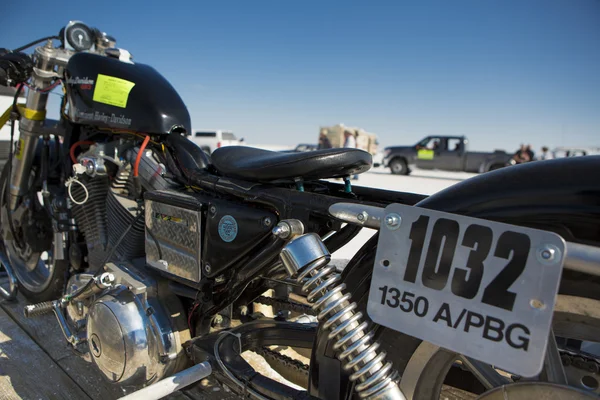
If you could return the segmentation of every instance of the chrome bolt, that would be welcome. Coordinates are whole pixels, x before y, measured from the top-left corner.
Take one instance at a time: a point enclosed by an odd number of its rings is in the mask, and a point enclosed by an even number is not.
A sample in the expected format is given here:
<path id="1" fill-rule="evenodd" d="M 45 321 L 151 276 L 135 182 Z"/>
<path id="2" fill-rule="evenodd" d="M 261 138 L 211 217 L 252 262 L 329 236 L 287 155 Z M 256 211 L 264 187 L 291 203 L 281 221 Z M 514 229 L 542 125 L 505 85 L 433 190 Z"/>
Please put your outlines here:
<path id="1" fill-rule="evenodd" d="M 364 222 L 365 221 L 368 219 L 368 213 L 366 211 L 360 212 L 362 213 L 357 214 L 357 217 L 358 221 Z"/>
<path id="2" fill-rule="evenodd" d="M 273 235 L 274 235 L 282 239 L 286 239 L 290 236 L 291 232 L 290 226 L 285 223 L 281 222 L 276 226 L 274 227 L 272 231 Z"/>
<path id="3" fill-rule="evenodd" d="M 216 211 L 217 211 L 215 206 L 210 206 L 210 213 L 214 215 L 215 213 L 216 215 Z"/>
<path id="4" fill-rule="evenodd" d="M 545 308 L 545 304 L 541 301 L 537 299 L 533 299 L 530 301 L 530 305 L 532 308 L 539 309 L 543 309 Z"/>
<path id="5" fill-rule="evenodd" d="M 402 219 L 399 214 L 394 213 L 390 213 L 392 214 L 388 214 L 385 218 L 385 223 L 389 230 L 395 230 L 399 228 L 401 224 Z"/>
<path id="6" fill-rule="evenodd" d="M 550 265 L 556 263 L 561 257 L 561 252 L 559 248 L 554 245 L 550 244 L 546 244 L 537 249 L 536 253 L 538 261 L 543 264 Z"/>
<path id="7" fill-rule="evenodd" d="M 210 273 L 211 272 L 211 268 L 210 264 L 206 263 L 208 264 L 205 264 L 204 271 L 205 269 L 206 273 Z"/>
<path id="8" fill-rule="evenodd" d="M 265 217 L 263 220 L 263 224 L 267 227 L 271 226 L 272 222 L 271 218 L 269 217 Z"/>

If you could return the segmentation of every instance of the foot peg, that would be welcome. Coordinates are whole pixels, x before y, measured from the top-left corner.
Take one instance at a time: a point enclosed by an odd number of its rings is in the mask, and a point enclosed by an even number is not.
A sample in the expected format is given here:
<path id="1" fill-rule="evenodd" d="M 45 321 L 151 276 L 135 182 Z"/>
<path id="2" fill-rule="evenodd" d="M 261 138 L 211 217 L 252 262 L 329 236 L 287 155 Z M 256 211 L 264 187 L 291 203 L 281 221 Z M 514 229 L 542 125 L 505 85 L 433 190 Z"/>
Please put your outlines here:
<path id="1" fill-rule="evenodd" d="M 54 312 L 55 315 L 61 329 L 66 340 L 74 347 L 87 340 L 87 338 L 83 335 L 73 334 L 71 331 L 61 308 L 61 300 L 54 300 L 54 301 L 28 305 L 24 307 L 24 316 L 28 318 L 38 317 L 39 316 Z"/>
<path id="2" fill-rule="evenodd" d="M 36 317 L 53 312 L 54 310 L 54 304 L 56 301 L 46 302 L 35 304 L 30 305 L 26 305 L 23 310 L 24 316 L 27 318 L 31 318 Z"/>
<path id="3" fill-rule="evenodd" d="M 15 300 L 17 296 L 18 291 L 17 280 L 10 265 L 8 258 L 5 253 L 0 251 L 0 269 L 3 268 L 6 273 L 8 280 L 8 290 L 4 287 L 0 286 L 0 296 L 4 299 L 10 301 Z"/>

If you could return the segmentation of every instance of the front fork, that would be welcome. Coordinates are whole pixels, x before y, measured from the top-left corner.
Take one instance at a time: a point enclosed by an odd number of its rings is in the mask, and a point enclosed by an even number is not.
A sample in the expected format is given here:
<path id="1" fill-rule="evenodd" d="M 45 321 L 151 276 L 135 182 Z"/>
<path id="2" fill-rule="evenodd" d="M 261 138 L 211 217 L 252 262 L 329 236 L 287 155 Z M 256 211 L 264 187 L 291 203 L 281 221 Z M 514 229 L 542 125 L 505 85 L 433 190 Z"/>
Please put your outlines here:
<path id="1" fill-rule="evenodd" d="M 14 211 L 18 206 L 22 197 L 27 193 L 31 169 L 41 129 L 44 124 L 48 97 L 49 93 L 39 91 L 49 87 L 55 75 L 50 57 L 44 57 L 43 49 L 35 55 L 34 68 L 28 93 L 25 108 L 21 108 L 21 116 L 19 126 L 19 135 L 14 152 L 11 167 L 11 175 L 9 179 L 9 208 Z"/>

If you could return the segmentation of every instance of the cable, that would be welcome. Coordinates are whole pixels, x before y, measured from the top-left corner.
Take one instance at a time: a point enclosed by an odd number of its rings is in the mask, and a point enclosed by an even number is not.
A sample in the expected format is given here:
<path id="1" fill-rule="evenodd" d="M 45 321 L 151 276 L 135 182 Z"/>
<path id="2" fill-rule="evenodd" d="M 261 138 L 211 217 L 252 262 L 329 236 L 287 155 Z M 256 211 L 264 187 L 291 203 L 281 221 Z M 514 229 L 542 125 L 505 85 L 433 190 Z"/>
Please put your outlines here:
<path id="1" fill-rule="evenodd" d="M 191 310 L 188 315 L 188 327 L 190 331 L 191 332 L 192 332 L 191 321 L 193 314 L 198 307 L 200 303 L 196 303 Z M 192 336 L 193 338 L 193 335 Z"/>
<path id="2" fill-rule="evenodd" d="M 82 205 L 86 203 L 89 198 L 89 194 L 88 190 L 84 184 L 77 179 L 77 177 L 70 177 L 65 184 L 66 187 L 67 185 L 69 198 L 76 204 L 78 205 Z M 75 200 L 71 192 L 71 188 L 73 183 L 78 183 L 83 189 L 85 193 L 85 197 L 84 200 L 80 201 Z"/>
<path id="3" fill-rule="evenodd" d="M 36 44 L 49 40 L 55 39 L 59 40 L 62 39 L 58 36 L 50 36 L 48 37 L 42 38 L 22 46 L 13 50 L 13 52 L 19 52 L 28 48 Z"/>
<path id="4" fill-rule="evenodd" d="M 70 149 L 70 152 L 69 152 L 71 160 L 72 160 L 73 164 L 75 164 L 77 163 L 77 159 L 75 155 L 75 150 L 78 146 L 85 145 L 91 145 L 95 143 L 96 142 L 84 140 L 82 141 L 78 141 L 73 144 Z"/>
<path id="5" fill-rule="evenodd" d="M 133 176 L 135 177 L 139 176 L 139 166 L 141 159 L 143 153 L 147 145 L 150 140 L 150 136 L 148 135 L 147 134 L 138 152 L 135 162 L 134 167 L 134 171 Z"/>
<path id="6" fill-rule="evenodd" d="M 216 361 L 227 377 L 243 390 L 245 392 L 247 392 L 256 398 L 260 400 L 270 400 L 264 396 L 252 389 L 248 387 L 233 374 L 225 365 L 220 356 L 219 351 L 219 346 L 225 337 L 229 335 L 237 336 L 240 344 L 240 354 L 242 353 L 241 342 L 240 334 L 238 333 L 237 335 L 231 331 L 223 331 L 219 336 L 215 342 L 213 350 Z M 259 321 L 254 321 L 246 324 L 251 324 Z"/>
<path id="7" fill-rule="evenodd" d="M 31 90 L 32 90 L 36 92 L 46 93 L 52 90 L 62 83 L 63 82 L 59 79 L 57 79 L 53 84 L 46 88 L 42 89 L 35 88 L 30 85 L 26 83 L 23 84 Z"/>

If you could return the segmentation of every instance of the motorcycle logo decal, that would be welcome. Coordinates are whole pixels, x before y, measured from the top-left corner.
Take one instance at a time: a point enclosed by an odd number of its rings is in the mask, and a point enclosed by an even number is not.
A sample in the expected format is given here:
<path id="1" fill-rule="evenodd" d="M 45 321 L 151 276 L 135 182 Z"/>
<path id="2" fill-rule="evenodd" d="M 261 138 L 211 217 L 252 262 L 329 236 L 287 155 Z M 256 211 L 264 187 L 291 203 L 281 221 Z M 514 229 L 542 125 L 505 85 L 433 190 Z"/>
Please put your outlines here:
<path id="1" fill-rule="evenodd" d="M 77 113 L 77 117 L 84 119 L 97 121 L 101 121 L 107 124 L 112 123 L 110 124 L 121 125 L 127 127 L 131 126 L 131 119 L 126 117 L 123 115 L 118 116 L 114 114 L 108 115 L 98 112 L 83 112 L 81 111 Z"/>
<path id="2" fill-rule="evenodd" d="M 67 78 L 67 84 L 74 85 L 79 85 L 81 90 L 91 90 L 93 86 L 95 81 L 86 77 L 82 78 L 78 77 L 73 77 L 75 78 Z"/>
<path id="3" fill-rule="evenodd" d="M 218 229 L 219 235 L 223 241 L 228 242 L 232 242 L 236 238 L 238 231 L 238 226 L 236 220 L 231 215 L 226 215 L 221 218 L 218 225 Z"/>
<path id="4" fill-rule="evenodd" d="M 126 108 L 129 94 L 132 89 L 135 85 L 135 83 L 116 77 L 98 74 L 97 80 L 93 95 L 93 101 L 123 108 Z"/>

